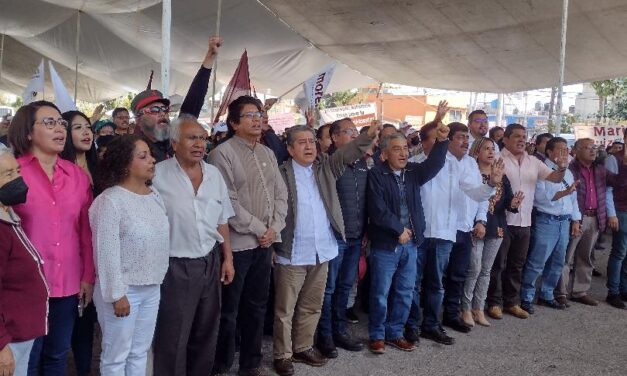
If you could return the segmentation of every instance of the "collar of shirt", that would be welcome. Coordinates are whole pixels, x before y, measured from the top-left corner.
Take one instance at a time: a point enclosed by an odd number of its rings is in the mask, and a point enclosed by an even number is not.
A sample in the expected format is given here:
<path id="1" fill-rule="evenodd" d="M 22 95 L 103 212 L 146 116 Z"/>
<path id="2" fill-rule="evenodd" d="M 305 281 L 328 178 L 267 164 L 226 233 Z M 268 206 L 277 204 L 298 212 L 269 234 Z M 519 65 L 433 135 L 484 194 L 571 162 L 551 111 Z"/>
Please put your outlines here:
<path id="1" fill-rule="evenodd" d="M 254 151 L 255 147 L 258 143 L 259 142 L 256 142 L 252 145 L 245 139 L 239 136 L 235 135 L 232 138 L 241 145 L 242 145 L 251 150 L 252 151 Z"/>
<path id="2" fill-rule="evenodd" d="M 20 159 L 20 166 L 24 166 L 35 162 L 40 164 L 39 168 L 43 169 L 38 159 L 35 155 L 29 153 L 24 155 Z M 54 173 L 56 175 L 57 169 L 62 172 L 66 175 L 70 174 L 65 163 L 64 162 L 66 161 L 59 157 L 57 157 L 54 166 Z M 72 162 L 67 161 L 68 163 Z"/>

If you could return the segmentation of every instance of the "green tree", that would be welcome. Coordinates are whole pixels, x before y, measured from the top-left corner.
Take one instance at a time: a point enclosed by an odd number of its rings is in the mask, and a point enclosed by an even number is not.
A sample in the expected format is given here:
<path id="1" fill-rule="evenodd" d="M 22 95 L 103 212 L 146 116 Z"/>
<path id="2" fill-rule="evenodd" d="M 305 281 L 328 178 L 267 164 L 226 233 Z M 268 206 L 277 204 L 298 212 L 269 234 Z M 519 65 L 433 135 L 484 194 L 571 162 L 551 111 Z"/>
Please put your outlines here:
<path id="1" fill-rule="evenodd" d="M 346 90 L 324 95 L 320 103 L 320 108 L 330 108 L 348 105 L 353 103 L 359 92 L 352 90 Z"/>
<path id="2" fill-rule="evenodd" d="M 591 84 L 599 98 L 599 109 L 597 117 L 599 118 L 605 118 L 608 114 L 608 98 L 613 97 L 620 93 L 625 91 L 625 78 L 619 78 L 617 79 L 613 79 L 598 81 L 596 81 Z"/>

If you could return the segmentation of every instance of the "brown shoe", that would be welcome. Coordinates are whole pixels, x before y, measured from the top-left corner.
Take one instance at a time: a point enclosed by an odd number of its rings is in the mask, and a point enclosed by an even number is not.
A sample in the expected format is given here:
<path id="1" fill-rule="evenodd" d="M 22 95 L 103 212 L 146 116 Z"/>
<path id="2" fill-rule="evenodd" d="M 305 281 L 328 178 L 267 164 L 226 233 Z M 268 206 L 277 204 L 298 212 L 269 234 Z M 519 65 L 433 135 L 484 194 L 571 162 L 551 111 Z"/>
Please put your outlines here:
<path id="1" fill-rule="evenodd" d="M 569 306 L 570 308 L 570 304 L 568 303 L 568 299 L 564 296 L 559 296 L 554 299 L 559 303 L 563 305 L 568 308 Z"/>
<path id="2" fill-rule="evenodd" d="M 290 376 L 294 374 L 294 369 L 293 365 L 292 360 L 288 358 L 283 358 L 285 359 L 275 359 L 273 363 L 276 373 L 281 376 Z"/>
<path id="3" fill-rule="evenodd" d="M 400 350 L 410 352 L 415 350 L 416 348 L 415 344 L 406 340 L 404 337 L 400 337 L 392 340 L 385 340 L 385 344 L 387 344 L 396 348 Z"/>
<path id="4" fill-rule="evenodd" d="M 318 350 L 314 348 L 309 349 L 298 353 L 294 353 L 292 359 L 293 362 L 304 363 L 311 366 L 318 367 L 325 365 L 327 363 L 328 359 L 323 356 Z"/>
<path id="5" fill-rule="evenodd" d="M 383 340 L 369 340 L 369 342 L 368 346 L 370 351 L 375 354 L 384 354 L 385 352 L 385 344 Z"/>
<path id="6" fill-rule="evenodd" d="M 571 297 L 571 301 L 577 302 L 585 305 L 592 306 L 596 306 L 600 303 L 598 301 L 594 299 L 587 295 L 584 295 L 580 297 Z"/>
<path id="7" fill-rule="evenodd" d="M 504 311 L 516 317 L 521 319 L 525 319 L 529 317 L 529 313 L 524 310 L 519 306 L 521 305 L 514 305 L 516 306 L 509 307 L 505 307 Z"/>
<path id="8" fill-rule="evenodd" d="M 490 306 L 487 311 L 488 316 L 492 317 L 491 318 L 499 320 L 502 319 L 503 315 L 501 307 L 497 306 Z"/>
<path id="9" fill-rule="evenodd" d="M 490 322 L 486 319 L 483 311 L 481 310 L 472 310 L 472 315 L 475 323 L 476 323 L 482 326 L 487 327 L 491 326 Z"/>
<path id="10" fill-rule="evenodd" d="M 474 321 L 472 312 L 469 310 L 463 310 L 462 312 L 461 319 L 466 326 L 470 327 L 474 327 L 475 325 L 475 321 Z"/>

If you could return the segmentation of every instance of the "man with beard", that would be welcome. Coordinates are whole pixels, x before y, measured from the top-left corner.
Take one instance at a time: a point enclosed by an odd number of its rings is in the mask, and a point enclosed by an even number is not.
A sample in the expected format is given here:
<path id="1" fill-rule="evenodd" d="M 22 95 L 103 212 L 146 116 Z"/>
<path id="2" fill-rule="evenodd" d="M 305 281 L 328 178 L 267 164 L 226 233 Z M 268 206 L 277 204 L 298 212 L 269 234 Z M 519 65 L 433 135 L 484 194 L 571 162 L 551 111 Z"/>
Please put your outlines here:
<path id="1" fill-rule="evenodd" d="M 487 137 L 488 129 L 488 119 L 486 113 L 482 110 L 475 110 L 470 113 L 468 117 L 469 139 L 468 141 L 469 145 L 472 145 L 476 139 L 479 139 L 483 137 Z M 497 152 L 499 151 L 497 148 Z"/>
<path id="2" fill-rule="evenodd" d="M 551 133 L 544 133 L 537 136 L 535 140 L 535 151 L 532 156 L 534 156 L 543 162 L 545 162 L 546 158 L 547 158 L 546 154 L 546 150 L 547 142 L 554 137 Z"/>
<path id="3" fill-rule="evenodd" d="M 145 90 L 137 95 L 133 100 L 131 106 L 137 120 L 137 127 L 136 132 L 142 136 L 151 148 L 153 156 L 158 162 L 171 158 L 173 154 L 169 139 L 169 132 L 170 118 L 169 120 L 170 103 L 169 99 L 163 97 L 163 94 L 157 90 Z"/>

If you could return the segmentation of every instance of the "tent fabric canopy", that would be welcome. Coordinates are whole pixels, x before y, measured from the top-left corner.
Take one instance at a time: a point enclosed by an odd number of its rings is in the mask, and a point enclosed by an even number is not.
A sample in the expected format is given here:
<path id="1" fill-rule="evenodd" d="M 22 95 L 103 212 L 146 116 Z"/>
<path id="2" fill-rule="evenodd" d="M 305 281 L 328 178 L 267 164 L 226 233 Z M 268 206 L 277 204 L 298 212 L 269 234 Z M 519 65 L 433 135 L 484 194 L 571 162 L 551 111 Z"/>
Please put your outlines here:
<path id="1" fill-rule="evenodd" d="M 220 34 L 226 40 L 219 57 L 218 81 L 228 82 L 244 49 L 248 50 L 251 80 L 257 91 L 278 96 L 302 82 L 330 62 L 340 61 L 329 90 L 334 91 L 381 82 L 466 91 L 511 92 L 557 85 L 562 0 L 342 0 L 229 0 L 223 2 Z M 74 88 L 76 23 L 79 10 L 81 15 L 78 91 L 79 99 L 95 102 L 145 88 L 150 71 L 160 72 L 161 48 L 161 0 L 1 0 L 0 31 L 5 37 L 0 89 L 20 94 L 42 57 L 52 60 L 71 93 Z M 627 75 L 627 2 L 623 0 L 570 0 L 565 82 L 574 83 Z M 217 1 L 195 0 L 172 0 L 170 93 L 184 95 L 206 52 L 208 37 L 216 32 Z M 161 87 L 158 73 L 152 87 Z"/>

